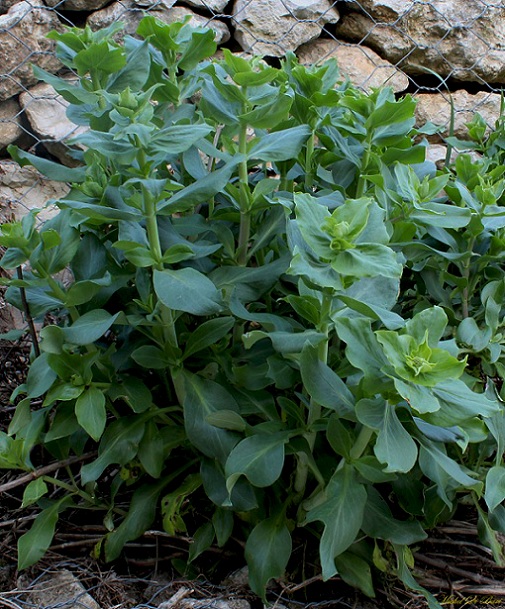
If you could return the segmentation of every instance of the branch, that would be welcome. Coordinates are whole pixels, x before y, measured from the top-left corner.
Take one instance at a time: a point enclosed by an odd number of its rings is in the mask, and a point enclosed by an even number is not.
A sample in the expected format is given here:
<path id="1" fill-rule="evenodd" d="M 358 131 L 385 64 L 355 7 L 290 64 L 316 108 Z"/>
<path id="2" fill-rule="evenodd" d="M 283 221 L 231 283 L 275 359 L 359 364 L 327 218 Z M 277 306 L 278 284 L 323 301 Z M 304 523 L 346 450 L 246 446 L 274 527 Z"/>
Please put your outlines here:
<path id="1" fill-rule="evenodd" d="M 35 479 L 53 472 L 63 467 L 65 467 L 94 458 L 97 454 L 95 451 L 81 456 L 74 456 L 67 459 L 50 464 L 28 473 L 14 480 L 12 480 L 4 484 L 0 485 L 0 494 L 8 491 L 19 486 L 21 486 Z"/>

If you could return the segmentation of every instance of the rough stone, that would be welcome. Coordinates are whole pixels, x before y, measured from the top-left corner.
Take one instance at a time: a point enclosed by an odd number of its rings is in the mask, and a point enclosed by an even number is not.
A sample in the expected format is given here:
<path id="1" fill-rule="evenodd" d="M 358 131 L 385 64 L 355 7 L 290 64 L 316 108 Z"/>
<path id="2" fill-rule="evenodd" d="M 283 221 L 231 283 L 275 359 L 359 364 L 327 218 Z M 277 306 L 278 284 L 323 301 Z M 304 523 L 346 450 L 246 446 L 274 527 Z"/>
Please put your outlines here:
<path id="1" fill-rule="evenodd" d="M 408 87 L 409 81 L 407 76 L 387 61 L 383 59 L 371 49 L 365 46 L 351 45 L 338 40 L 326 39 L 319 39 L 313 42 L 303 45 L 296 51 L 301 64 L 317 64 L 331 58 L 336 59 L 342 76 L 350 79 L 351 83 L 369 93 L 374 88 L 389 86 L 396 92 L 404 91 Z"/>
<path id="2" fill-rule="evenodd" d="M 454 135 L 463 139 L 468 139 L 466 124 L 471 121 L 477 111 L 482 115 L 491 130 L 500 114 L 501 94 L 482 92 L 474 94 L 469 93 L 465 90 L 459 90 L 451 94 L 455 112 L 454 129 Z M 416 117 L 418 126 L 430 122 L 438 125 L 442 125 L 446 128 L 442 135 L 448 135 L 451 117 L 451 97 L 447 94 L 419 94 L 415 96 L 417 100 Z"/>
<path id="3" fill-rule="evenodd" d="M 14 97 L 0 104 L 0 150 L 1 150 L 18 139 L 24 132 L 21 127 L 19 114 L 21 110 L 21 108 L 18 102 Z"/>
<path id="4" fill-rule="evenodd" d="M 32 209 L 43 209 L 39 215 L 39 219 L 44 220 L 52 216 L 57 211 L 54 206 L 45 207 L 48 200 L 62 198 L 69 192 L 69 186 L 64 183 L 47 180 L 34 168 L 30 166 L 21 167 L 18 163 L 11 160 L 0 160 L 0 207 L 3 217 L 7 214 L 20 218 Z"/>
<path id="5" fill-rule="evenodd" d="M 62 0 L 44 0 L 47 6 L 53 7 L 57 7 L 61 10 L 84 11 L 91 11 L 100 9 L 106 5 L 110 0 L 64 0 L 62 3 Z"/>
<path id="6" fill-rule="evenodd" d="M 222 12 L 228 3 L 228 0 L 184 0 L 186 4 L 196 8 L 200 8 L 208 10 L 214 13 Z"/>
<path id="7" fill-rule="evenodd" d="M 503 82 L 505 78 L 505 4 L 478 0 L 432 0 L 428 2 L 406 2 L 402 0 L 359 0 L 365 14 L 353 12 L 346 15 L 337 26 L 336 31 L 338 36 L 366 44 L 409 74 L 425 74 L 434 72 L 443 77 L 450 76 L 458 80 L 494 83 Z"/>
<path id="8" fill-rule="evenodd" d="M 246 52 L 251 52 L 259 55 L 282 56 L 288 51 L 294 51 L 300 46 L 317 38 L 326 24 L 335 23 L 339 20 L 339 13 L 328 0 L 256 0 L 252 3 L 248 0 L 236 0 L 233 11 L 236 27 L 235 38 Z"/>
<path id="9" fill-rule="evenodd" d="M 24 581 L 18 581 L 18 587 L 29 588 L 29 598 L 30 602 L 38 607 L 44 607 L 63 606 L 67 609 L 101 609 L 100 605 L 95 601 L 76 577 L 69 570 L 63 569 L 55 573 L 51 573 L 38 580 L 35 585 L 27 585 Z"/>
<path id="10" fill-rule="evenodd" d="M 0 15 L 3 14 L 7 13 L 10 8 L 20 0 L 0 0 Z"/>
<path id="11" fill-rule="evenodd" d="M 62 30 L 63 28 L 54 11 L 45 8 L 40 0 L 21 1 L 11 7 L 7 14 L 0 16 L 0 63 L 2 70 L 0 77 L 0 101 L 9 98 L 29 86 L 36 84 L 37 80 L 33 74 L 31 64 L 35 64 L 51 72 L 56 71 L 62 66 L 52 53 L 54 47 L 52 41 L 45 37 L 52 30 Z"/>
<path id="12" fill-rule="evenodd" d="M 90 15 L 87 22 L 93 30 L 101 29 L 118 20 L 124 22 L 123 34 L 134 35 L 140 21 L 144 17 L 144 12 L 140 7 L 146 7 L 145 1 L 140 3 L 133 0 L 124 0 L 113 3 L 109 6 Z M 225 23 L 215 19 L 208 19 L 195 13 L 188 8 L 182 7 L 173 7 L 173 0 L 163 0 L 153 5 L 153 8 L 149 10 L 149 14 L 166 23 L 171 23 L 182 20 L 189 15 L 190 19 L 189 23 L 194 27 L 208 27 L 214 30 L 216 34 L 215 39 L 217 44 L 221 44 L 230 39 L 230 33 Z"/>
<path id="13" fill-rule="evenodd" d="M 66 113 L 68 102 L 59 95 L 50 84 L 41 83 L 20 95 L 20 102 L 33 131 L 47 150 L 64 164 L 68 166 L 75 166 L 79 163 L 71 156 L 69 147 L 65 141 L 85 131 L 86 127 L 78 127 L 67 118 Z"/>

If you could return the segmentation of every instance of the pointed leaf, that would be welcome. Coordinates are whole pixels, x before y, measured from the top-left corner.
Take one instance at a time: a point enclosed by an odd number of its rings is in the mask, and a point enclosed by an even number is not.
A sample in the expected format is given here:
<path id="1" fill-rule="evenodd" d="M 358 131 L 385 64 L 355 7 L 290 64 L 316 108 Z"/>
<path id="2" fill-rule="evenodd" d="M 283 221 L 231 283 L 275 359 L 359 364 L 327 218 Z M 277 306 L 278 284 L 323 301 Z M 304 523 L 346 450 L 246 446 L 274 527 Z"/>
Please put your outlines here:
<path id="1" fill-rule="evenodd" d="M 187 312 L 196 315 L 210 315 L 218 313 L 222 310 L 221 297 L 220 293 L 212 281 L 194 268 L 183 268 L 182 269 L 172 270 L 154 271 L 154 287 L 157 297 L 170 309 Z"/>

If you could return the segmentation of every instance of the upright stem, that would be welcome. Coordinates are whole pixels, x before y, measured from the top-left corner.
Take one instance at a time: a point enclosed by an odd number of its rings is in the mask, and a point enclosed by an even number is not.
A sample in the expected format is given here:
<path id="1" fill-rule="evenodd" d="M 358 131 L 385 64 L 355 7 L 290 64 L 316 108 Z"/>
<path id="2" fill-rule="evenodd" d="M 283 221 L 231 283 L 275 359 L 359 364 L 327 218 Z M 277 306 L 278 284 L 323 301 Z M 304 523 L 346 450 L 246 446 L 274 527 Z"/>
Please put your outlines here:
<path id="1" fill-rule="evenodd" d="M 240 266 L 245 266 L 247 262 L 247 253 L 250 234 L 250 203 L 249 198 L 250 196 L 249 187 L 247 157 L 247 124 L 241 124 L 239 135 L 239 151 L 243 158 L 239 166 L 240 211 L 241 209 L 240 219 L 239 238 L 237 252 L 237 261 Z"/>
<path id="2" fill-rule="evenodd" d="M 368 165 L 370 157 L 371 140 L 368 137 L 365 142 L 365 146 L 361 166 L 361 170 L 356 190 L 356 198 L 359 198 L 363 196 L 367 182 L 365 175 Z"/>
<path id="3" fill-rule="evenodd" d="M 313 184 L 313 159 L 315 144 L 315 135 L 313 131 L 307 142 L 306 150 L 305 165 L 305 185 L 307 190 L 312 190 Z"/>
<path id="4" fill-rule="evenodd" d="M 463 318 L 469 317 L 469 306 L 470 292 L 469 288 L 471 259 L 475 242 L 475 236 L 470 241 L 468 249 L 469 254 L 468 259 L 464 261 L 463 266 L 463 277 L 466 281 L 465 287 L 463 288 L 462 297 L 462 314 Z"/>

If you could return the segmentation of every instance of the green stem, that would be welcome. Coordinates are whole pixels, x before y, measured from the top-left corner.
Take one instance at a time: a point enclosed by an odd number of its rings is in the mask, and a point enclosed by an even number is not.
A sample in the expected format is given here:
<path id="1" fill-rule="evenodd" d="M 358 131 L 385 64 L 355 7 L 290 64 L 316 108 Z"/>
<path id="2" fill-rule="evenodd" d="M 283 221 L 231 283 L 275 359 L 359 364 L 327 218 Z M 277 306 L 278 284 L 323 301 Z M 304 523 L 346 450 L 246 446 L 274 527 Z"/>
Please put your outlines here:
<path id="1" fill-rule="evenodd" d="M 237 261 L 240 266 L 245 266 L 247 262 L 247 253 L 250 234 L 251 223 L 250 216 L 250 196 L 248 175 L 247 154 L 247 124 L 241 124 L 239 135 L 239 151 L 243 158 L 239 166 L 239 181 L 240 199 L 239 203 L 241 212 L 240 219 L 239 238 L 237 252 Z"/>
<path id="2" fill-rule="evenodd" d="M 312 169 L 313 165 L 313 160 L 315 144 L 315 135 L 313 131 L 307 142 L 306 150 L 305 163 L 305 186 L 307 190 L 312 190 L 314 178 Z"/>
<path id="3" fill-rule="evenodd" d="M 471 259 L 475 242 L 475 236 L 470 241 L 468 249 L 468 259 L 464 261 L 463 266 L 463 271 L 462 275 L 466 282 L 465 286 L 462 293 L 462 314 L 463 318 L 469 318 L 469 311 L 470 289 L 469 287 Z"/>
<path id="4" fill-rule="evenodd" d="M 82 490 L 50 476 L 43 476 L 44 481 L 53 485 L 61 488 L 73 494 L 77 494 L 78 495 L 85 500 L 90 503 L 95 503 L 91 495 Z"/>
<path id="5" fill-rule="evenodd" d="M 359 178 L 356 190 L 356 198 L 359 198 L 363 196 L 367 183 L 366 176 L 365 178 L 368 165 L 370 159 L 371 147 L 371 141 L 369 136 L 365 142 L 364 153 L 362 159 L 361 169 Z"/>
<path id="6" fill-rule="evenodd" d="M 156 204 L 150 192 L 144 187 L 142 187 L 145 207 L 145 215 L 147 234 L 148 239 L 151 252 L 155 261 L 155 267 L 158 271 L 163 269 L 161 244 L 159 234 L 156 211 Z"/>
<path id="7" fill-rule="evenodd" d="M 355 443 L 350 451 L 350 455 L 351 459 L 355 460 L 360 458 L 368 445 L 373 434 L 374 430 L 364 425 L 361 428 Z"/>

